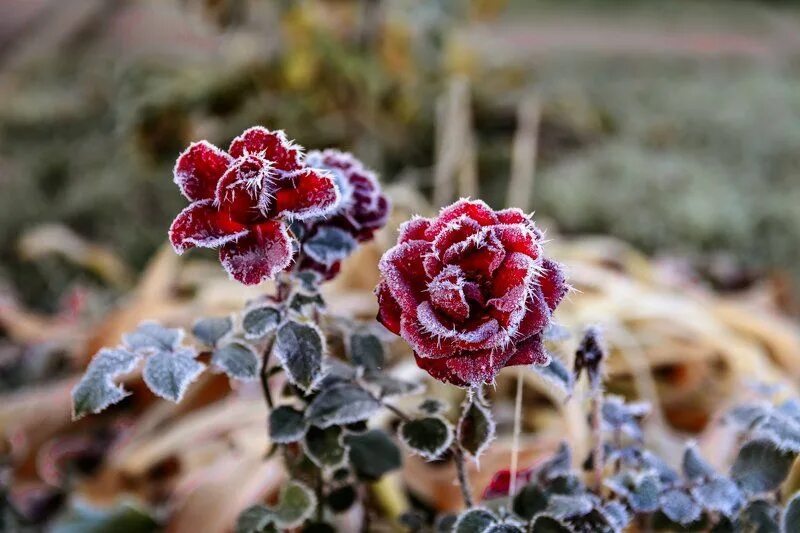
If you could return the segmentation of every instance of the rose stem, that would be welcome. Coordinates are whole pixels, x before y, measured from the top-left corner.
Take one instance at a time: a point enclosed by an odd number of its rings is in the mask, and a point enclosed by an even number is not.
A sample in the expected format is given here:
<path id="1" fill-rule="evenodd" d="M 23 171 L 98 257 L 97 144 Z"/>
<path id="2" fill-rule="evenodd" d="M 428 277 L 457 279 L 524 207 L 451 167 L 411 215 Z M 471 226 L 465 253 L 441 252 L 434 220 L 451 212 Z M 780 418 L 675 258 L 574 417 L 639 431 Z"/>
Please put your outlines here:
<path id="1" fill-rule="evenodd" d="M 454 458 L 456 466 L 459 484 L 464 502 L 466 507 L 469 508 L 473 507 L 472 491 L 466 471 L 464 453 L 460 446 L 456 445 L 454 448 Z"/>
<path id="2" fill-rule="evenodd" d="M 518 468 L 519 443 L 521 431 L 521 419 L 523 388 L 523 375 L 522 371 L 523 367 L 519 367 L 517 374 L 515 403 L 514 416 L 514 426 L 512 442 L 510 471 L 509 500 L 509 508 L 513 507 L 513 501 L 516 491 L 516 476 Z"/>
<path id="3" fill-rule="evenodd" d="M 599 369 L 590 369 L 588 373 L 591 397 L 591 429 L 594 442 L 594 448 L 592 460 L 594 476 L 594 487 L 596 492 L 601 491 L 603 477 L 604 465 L 604 453 L 602 435 L 602 415 L 603 393 L 601 378 L 601 374 Z"/>

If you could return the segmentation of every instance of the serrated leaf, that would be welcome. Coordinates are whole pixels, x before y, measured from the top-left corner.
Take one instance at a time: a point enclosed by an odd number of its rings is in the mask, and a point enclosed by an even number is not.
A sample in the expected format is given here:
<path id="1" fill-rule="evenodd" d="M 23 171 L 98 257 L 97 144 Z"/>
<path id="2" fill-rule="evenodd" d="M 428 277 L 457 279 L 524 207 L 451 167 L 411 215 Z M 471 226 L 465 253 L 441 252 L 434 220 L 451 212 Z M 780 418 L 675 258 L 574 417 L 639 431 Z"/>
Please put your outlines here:
<path id="1" fill-rule="evenodd" d="M 372 334 L 355 333 L 350 336 L 350 358 L 354 365 L 362 367 L 368 372 L 374 372 L 382 368 L 384 363 L 384 350 L 383 345 L 378 337 Z"/>
<path id="2" fill-rule="evenodd" d="M 464 411 L 458 422 L 457 429 L 457 441 L 459 446 L 475 458 L 479 457 L 483 451 L 487 448 L 495 436 L 496 430 L 495 424 L 489 409 L 474 399 Z"/>
<path id="3" fill-rule="evenodd" d="M 631 520 L 630 514 L 625 506 L 618 502 L 610 502 L 603 507 L 601 511 L 609 525 L 613 528 L 615 532 L 624 530 L 629 524 Z"/>
<path id="4" fill-rule="evenodd" d="M 314 513 L 318 502 L 313 491 L 304 484 L 296 480 L 291 480 L 282 488 L 279 498 L 278 504 L 272 509 L 274 513 L 274 522 L 277 527 L 281 529 L 291 529 L 299 526 Z"/>
<path id="5" fill-rule="evenodd" d="M 414 383 L 380 373 L 368 374 L 363 376 L 362 380 L 365 386 L 375 393 L 376 396 L 382 399 L 393 398 L 420 393 L 424 388 L 421 383 Z"/>
<path id="6" fill-rule="evenodd" d="M 143 372 L 144 381 L 153 393 L 165 399 L 175 402 L 179 402 L 188 387 L 205 369 L 205 365 L 195 360 L 196 353 L 189 349 L 179 349 L 173 352 L 161 351 L 150 356 L 146 361 Z"/>
<path id="7" fill-rule="evenodd" d="M 309 422 L 322 428 L 328 427 L 332 425 L 343 425 L 368 419 L 381 408 L 381 403 L 368 392 L 357 385 L 342 381 L 320 391 L 307 408 L 306 417 Z"/>
<path id="8" fill-rule="evenodd" d="M 247 310 L 242 317 L 242 328 L 246 339 L 258 339 L 262 338 L 277 328 L 281 318 L 280 310 L 274 307 L 268 306 L 260 306 Z"/>
<path id="9" fill-rule="evenodd" d="M 785 416 L 781 416 L 769 415 L 757 421 L 754 425 L 751 432 L 752 437 L 758 439 L 766 439 L 772 442 L 777 448 L 797 453 L 800 452 L 800 425 L 790 418 Z"/>
<path id="10" fill-rule="evenodd" d="M 357 242 L 353 236 L 348 232 L 342 229 L 332 226 L 324 225 L 319 227 L 315 233 L 303 243 L 303 250 L 309 257 L 315 261 L 329 266 L 338 261 L 340 261 L 349 255 L 357 247 Z"/>
<path id="11" fill-rule="evenodd" d="M 630 507 L 636 512 L 653 512 L 659 507 L 659 495 L 661 491 L 661 483 L 657 474 L 653 472 L 640 473 L 623 472 L 605 480 L 604 484 L 613 492 L 626 499 Z"/>
<path id="12" fill-rule="evenodd" d="M 270 438 L 273 442 L 283 444 L 294 442 L 301 440 L 306 431 L 308 425 L 305 420 L 303 412 L 297 410 L 292 407 L 283 405 L 276 407 L 270 412 L 269 419 L 269 432 Z"/>
<path id="13" fill-rule="evenodd" d="M 780 450 L 771 442 L 767 440 L 754 440 L 746 443 L 741 449 L 731 469 L 731 477 L 746 494 L 755 494 L 775 490 L 786 477 L 794 459 L 794 453 Z"/>
<path id="14" fill-rule="evenodd" d="M 224 317 L 209 317 L 200 319 L 196 321 L 192 329 L 192 334 L 206 346 L 213 347 L 224 337 L 232 331 L 233 327 L 233 320 L 228 316 Z"/>
<path id="15" fill-rule="evenodd" d="M 702 507 L 687 494 L 681 490 L 673 489 L 665 492 L 661 497 L 661 510 L 671 521 L 685 526 L 698 520 L 702 513 Z"/>
<path id="16" fill-rule="evenodd" d="M 264 505 L 253 505 L 244 510 L 238 517 L 235 528 L 235 533 L 262 533 L 273 520 L 275 514 L 269 508 Z"/>
<path id="17" fill-rule="evenodd" d="M 768 502 L 762 500 L 758 500 L 750 503 L 743 509 L 738 518 L 736 531 L 760 533 L 771 533 L 780 531 L 779 519 L 780 513 L 778 507 Z"/>
<path id="18" fill-rule="evenodd" d="M 574 533 L 572 529 L 568 525 L 554 517 L 546 515 L 538 515 L 533 521 L 530 526 L 529 531 L 531 533 Z"/>
<path id="19" fill-rule="evenodd" d="M 688 443 L 684 451 L 682 462 L 682 467 L 683 473 L 687 480 L 691 481 L 695 481 L 703 479 L 709 479 L 716 476 L 716 472 L 701 456 L 697 448 L 695 443 Z"/>
<path id="20" fill-rule="evenodd" d="M 180 329 L 167 328 L 155 322 L 148 321 L 140 324 L 135 331 L 123 335 L 123 345 L 128 349 L 140 353 L 154 353 L 162 351 L 172 351 L 178 348 L 184 336 L 184 331 Z"/>
<path id="21" fill-rule="evenodd" d="M 342 431 L 341 427 L 337 426 L 332 426 L 323 429 L 316 426 L 311 426 L 306 432 L 304 440 L 304 448 L 309 459 L 321 468 L 332 468 L 341 464 L 344 460 L 346 451 L 341 441 Z"/>
<path id="22" fill-rule="evenodd" d="M 569 519 L 586 515 L 591 512 L 594 507 L 594 503 L 588 494 L 578 495 L 566 495 L 556 494 L 549 497 L 548 505 L 545 513 L 559 519 Z"/>
<path id="23" fill-rule="evenodd" d="M 737 512 L 743 501 L 743 497 L 737 485 L 733 482 L 725 478 L 717 477 L 713 479 L 692 488 L 691 492 L 696 501 L 709 511 L 722 513 L 724 515 L 731 517 Z"/>
<path id="24" fill-rule="evenodd" d="M 130 394 L 123 386 L 115 383 L 113 378 L 134 371 L 141 358 L 138 354 L 122 349 L 113 349 L 103 348 L 94 356 L 82 378 L 72 391 L 72 416 L 75 421 L 89 413 L 97 413 L 120 401 Z"/>
<path id="25" fill-rule="evenodd" d="M 293 320 L 289 320 L 278 329 L 273 347 L 273 353 L 280 362 L 285 371 L 289 381 L 306 392 L 310 391 L 322 376 L 322 361 L 326 350 L 325 339 L 317 327 L 307 324 L 302 324 Z"/>
<path id="26" fill-rule="evenodd" d="M 344 437 L 345 444 L 348 448 L 348 459 L 360 479 L 377 480 L 385 474 L 402 466 L 400 451 L 390 437 L 383 430 L 373 429 L 359 434 L 351 434 Z"/>
<path id="27" fill-rule="evenodd" d="M 439 417 L 431 416 L 412 420 L 404 421 L 400 424 L 398 431 L 402 441 L 415 453 L 428 460 L 433 460 L 437 458 L 449 447 L 453 440 L 453 429 L 447 421 Z"/>
<path id="28" fill-rule="evenodd" d="M 573 372 L 557 357 L 551 354 L 549 362 L 545 365 L 532 365 L 529 367 L 549 384 L 555 386 L 563 394 L 568 397 L 572 394 L 574 386 L 574 379 Z"/>
<path id="29" fill-rule="evenodd" d="M 244 343 L 234 341 L 218 348 L 214 351 L 211 360 L 212 364 L 224 371 L 229 377 L 243 381 L 250 381 L 258 379 L 261 362 L 253 347 Z"/>
<path id="30" fill-rule="evenodd" d="M 496 517 L 491 512 L 486 509 L 480 508 L 473 508 L 459 515 L 453 527 L 453 533 L 483 533 L 498 521 Z"/>
<path id="31" fill-rule="evenodd" d="M 796 533 L 797 528 L 800 526 L 800 492 L 797 492 L 786 505 L 781 521 L 781 533 Z"/>
<path id="32" fill-rule="evenodd" d="M 531 483 L 526 485 L 518 492 L 513 501 L 513 509 L 515 513 L 524 519 L 529 520 L 546 509 L 549 499 L 548 494 L 539 487 L 537 483 Z"/>

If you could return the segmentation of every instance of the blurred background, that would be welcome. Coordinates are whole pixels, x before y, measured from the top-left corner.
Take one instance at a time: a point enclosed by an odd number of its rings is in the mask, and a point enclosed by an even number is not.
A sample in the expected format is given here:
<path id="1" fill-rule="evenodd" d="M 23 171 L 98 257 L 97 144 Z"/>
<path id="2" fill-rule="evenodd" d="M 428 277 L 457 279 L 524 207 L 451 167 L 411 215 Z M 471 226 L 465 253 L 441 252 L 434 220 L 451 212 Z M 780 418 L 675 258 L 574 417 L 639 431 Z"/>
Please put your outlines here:
<path id="1" fill-rule="evenodd" d="M 608 324 L 616 359 L 611 364 L 610 390 L 659 404 L 653 435 L 700 435 L 723 406 L 742 397 L 742 383 L 753 379 L 796 389 L 800 375 L 800 336 L 797 331 L 800 227 L 800 6 L 788 1 L 521 0 L 0 0 L 0 393 L 0 425 L 17 478 L 41 483 L 36 461 L 54 438 L 69 432 L 68 391 L 92 354 L 146 317 L 186 326 L 201 313 L 231 311 L 252 294 L 227 283 L 211 252 L 195 251 L 179 261 L 165 245 L 168 224 L 185 204 L 170 175 L 177 155 L 189 142 L 204 138 L 222 147 L 251 124 L 282 130 L 308 149 L 332 146 L 350 150 L 379 172 L 395 202 L 394 225 L 416 212 L 428 214 L 459 196 L 481 197 L 497 209 L 511 204 L 532 211 L 553 241 L 552 252 L 570 267 L 577 291 L 556 318 L 577 330 L 593 320 Z M 87 487 L 87 495 L 136 491 L 147 501 L 164 501 L 163 477 L 153 485 L 151 468 L 172 468 L 177 447 L 166 444 L 157 452 L 129 447 L 107 467 L 126 480 Z M 338 294 L 335 310 L 357 316 L 374 317 L 375 262 L 395 237 L 394 226 L 351 260 L 329 291 Z M 529 453 L 551 448 L 563 431 L 580 441 L 580 415 L 549 416 L 559 408 L 533 385 L 527 430 L 537 434 Z M 138 442 L 161 423 L 223 398 L 229 389 L 213 382 L 187 407 L 167 409 L 140 390 L 125 411 L 129 424 L 148 418 Z M 204 507 L 220 499 L 212 492 L 193 500 L 183 491 L 175 530 L 190 530 L 205 519 Z M 256 401 L 242 423 L 255 435 L 263 435 L 263 408 Z M 502 378 L 496 390 L 501 428 L 509 425 Z M 248 498 L 243 496 L 213 517 L 225 525 Z M 101 458 L 120 429 L 106 418 Z M 240 485 L 243 472 L 266 473 L 245 462 L 229 485 Z M 173 438 L 199 444 L 200 436 L 186 431 Z M 715 434 L 700 443 L 713 448 L 720 443 Z M 261 458 L 251 440 L 248 459 Z"/>

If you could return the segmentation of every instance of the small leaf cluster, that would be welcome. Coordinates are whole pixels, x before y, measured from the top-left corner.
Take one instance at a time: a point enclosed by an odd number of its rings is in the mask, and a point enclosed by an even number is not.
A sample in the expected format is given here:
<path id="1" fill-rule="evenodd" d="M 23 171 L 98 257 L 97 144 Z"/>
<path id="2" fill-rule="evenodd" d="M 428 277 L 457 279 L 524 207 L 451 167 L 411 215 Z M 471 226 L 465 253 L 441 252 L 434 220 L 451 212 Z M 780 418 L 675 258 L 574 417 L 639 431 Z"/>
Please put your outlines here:
<path id="1" fill-rule="evenodd" d="M 458 516 L 440 521 L 440 530 L 467 533 L 490 531 L 545 533 L 621 532 L 634 522 L 655 530 L 731 532 L 757 531 L 789 533 L 796 530 L 800 522 L 800 493 L 782 507 L 780 489 L 800 451 L 792 442 L 793 431 L 800 422 L 800 404 L 794 399 L 774 407 L 768 403 L 734 408 L 726 419 L 741 431 L 743 442 L 728 473 L 717 472 L 702 456 L 693 442 L 686 445 L 679 468 L 675 469 L 643 446 L 640 422 L 649 410 L 645 403 L 627 403 L 617 396 L 605 398 L 602 410 L 602 425 L 605 462 L 603 484 L 599 489 L 586 485 L 587 473 L 573 469 L 570 448 L 564 443 L 553 456 L 534 470 L 521 473 L 522 486 L 511 500 L 503 493 L 487 489 L 488 500 Z M 587 472 L 593 468 L 591 455 L 582 465 Z"/>
<path id="2" fill-rule="evenodd" d="M 238 531 L 282 530 L 302 526 L 313 514 L 320 525 L 326 517 L 349 510 L 363 492 L 359 484 L 379 480 L 384 474 L 401 466 L 401 453 L 393 437 L 383 429 L 370 426 L 368 422 L 394 398 L 420 392 L 421 386 L 384 373 L 386 354 L 379 328 L 326 315 L 325 302 L 316 289 L 320 278 L 311 272 L 298 272 L 278 285 L 278 293 L 249 303 L 243 311 L 235 316 L 202 318 L 190 329 L 195 341 L 192 345 L 184 343 L 185 331 L 147 322 L 123 337 L 123 343 L 115 349 L 103 349 L 95 356 L 73 393 L 75 416 L 99 412 L 129 395 L 117 379 L 135 370 L 144 361 L 142 372 L 145 383 L 156 394 L 175 403 L 181 400 L 189 384 L 210 366 L 237 381 L 260 381 L 269 407 L 268 428 L 273 453 L 280 450 L 291 477 L 275 506 L 256 505 L 240 516 Z M 269 380 L 280 374 L 285 384 L 276 399 Z M 450 442 L 454 433 L 448 422 L 444 430 Z M 405 429 L 414 434 L 413 424 Z"/>

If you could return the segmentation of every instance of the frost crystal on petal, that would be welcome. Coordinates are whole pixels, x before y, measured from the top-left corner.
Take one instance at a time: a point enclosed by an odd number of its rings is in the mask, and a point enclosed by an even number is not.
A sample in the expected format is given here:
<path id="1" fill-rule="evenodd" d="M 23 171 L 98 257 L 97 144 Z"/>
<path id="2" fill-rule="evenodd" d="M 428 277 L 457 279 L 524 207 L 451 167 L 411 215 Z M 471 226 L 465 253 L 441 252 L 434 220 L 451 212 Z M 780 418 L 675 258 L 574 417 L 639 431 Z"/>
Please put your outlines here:
<path id="1" fill-rule="evenodd" d="M 251 233 L 237 241 L 224 245 L 220 250 L 220 260 L 223 266 L 232 278 L 246 285 L 255 285 L 272 278 L 290 264 L 293 251 L 290 238 L 283 223 L 275 221 L 271 221 L 252 227 Z"/>
<path id="2" fill-rule="evenodd" d="M 213 199 L 217 183 L 233 160 L 231 156 L 207 141 L 193 143 L 179 156 L 176 162 L 173 173 L 174 180 L 180 189 L 182 194 L 190 201 Z"/>

